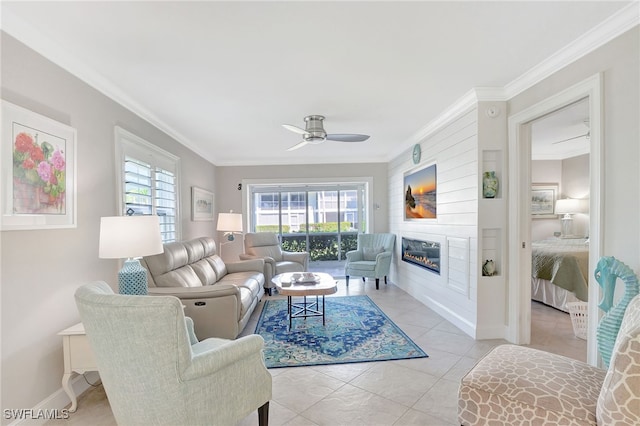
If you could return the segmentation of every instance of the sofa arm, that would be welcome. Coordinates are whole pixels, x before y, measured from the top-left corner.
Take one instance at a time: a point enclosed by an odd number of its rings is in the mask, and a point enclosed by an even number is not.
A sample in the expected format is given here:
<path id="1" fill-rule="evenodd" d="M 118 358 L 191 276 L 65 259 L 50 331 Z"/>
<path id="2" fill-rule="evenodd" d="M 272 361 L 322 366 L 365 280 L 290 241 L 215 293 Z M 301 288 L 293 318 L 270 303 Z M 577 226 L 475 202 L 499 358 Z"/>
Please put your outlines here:
<path id="1" fill-rule="evenodd" d="M 255 272 L 264 273 L 264 260 L 261 258 L 257 258 L 255 259 L 247 260 L 243 260 L 236 262 L 225 263 L 228 273 L 244 272 L 255 271 Z"/>
<path id="2" fill-rule="evenodd" d="M 263 260 L 265 264 L 271 265 L 271 267 L 275 267 L 276 262 L 274 258 L 267 256 L 260 256 L 249 254 L 244 253 L 239 255 L 240 259 L 243 260 L 251 260 L 258 259 Z"/>
<path id="3" fill-rule="evenodd" d="M 284 261 L 290 261 L 302 264 L 304 267 L 304 271 L 306 271 L 308 266 L 309 252 L 293 252 L 283 251 L 282 253 Z"/>
<path id="4" fill-rule="evenodd" d="M 195 327 L 195 334 L 199 340 L 211 337 L 217 337 L 229 339 L 235 339 L 240 332 L 239 325 L 242 310 L 240 289 L 234 285 L 228 284 L 216 284 L 202 287 L 178 287 L 148 288 L 149 296 L 168 295 L 178 297 L 184 306 L 185 316 L 192 317 Z"/>

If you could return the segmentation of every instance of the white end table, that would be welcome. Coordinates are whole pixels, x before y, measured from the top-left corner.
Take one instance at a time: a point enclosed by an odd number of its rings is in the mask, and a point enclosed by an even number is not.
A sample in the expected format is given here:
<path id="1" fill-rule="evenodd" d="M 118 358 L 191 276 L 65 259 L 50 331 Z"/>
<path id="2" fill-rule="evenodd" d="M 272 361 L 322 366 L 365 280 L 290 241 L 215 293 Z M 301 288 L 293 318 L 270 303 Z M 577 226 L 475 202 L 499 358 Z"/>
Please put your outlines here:
<path id="1" fill-rule="evenodd" d="M 63 336 L 64 372 L 62 379 L 62 387 L 71 400 L 70 412 L 75 412 L 77 408 L 77 398 L 70 384 L 70 380 L 73 372 L 81 374 L 90 371 L 98 371 L 96 364 L 94 355 L 91 348 L 82 323 L 79 323 L 58 333 L 58 335 Z"/>

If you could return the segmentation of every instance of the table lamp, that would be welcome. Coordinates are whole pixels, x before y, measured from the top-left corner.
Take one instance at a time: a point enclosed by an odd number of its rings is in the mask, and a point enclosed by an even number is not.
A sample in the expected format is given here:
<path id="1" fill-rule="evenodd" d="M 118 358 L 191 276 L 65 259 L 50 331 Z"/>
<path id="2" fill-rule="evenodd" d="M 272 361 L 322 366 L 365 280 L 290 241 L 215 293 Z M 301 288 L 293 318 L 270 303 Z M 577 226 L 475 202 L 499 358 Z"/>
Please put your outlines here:
<path id="1" fill-rule="evenodd" d="M 561 227 L 561 238 L 566 238 L 572 236 L 572 231 L 573 221 L 572 214 L 583 213 L 587 212 L 586 207 L 587 203 L 583 200 L 566 198 L 567 199 L 561 199 L 556 201 L 555 210 L 555 214 L 565 214 L 561 219 L 562 224 Z"/>
<path id="2" fill-rule="evenodd" d="M 217 226 L 217 230 L 223 232 L 229 242 L 234 241 L 235 237 L 234 236 L 235 233 L 242 233 L 243 229 L 242 218 L 242 214 L 238 213 L 233 213 L 232 211 L 229 213 L 219 213 L 218 218 Z"/>
<path id="3" fill-rule="evenodd" d="M 135 257 L 139 257 L 162 253 L 163 247 L 160 230 L 159 218 L 155 215 L 140 215 L 136 216 L 124 216 L 102 217 L 100 227 L 99 258 L 109 258 L 126 259 L 122 268 L 118 274 L 119 290 L 120 294 L 147 295 L 147 272 Z"/>

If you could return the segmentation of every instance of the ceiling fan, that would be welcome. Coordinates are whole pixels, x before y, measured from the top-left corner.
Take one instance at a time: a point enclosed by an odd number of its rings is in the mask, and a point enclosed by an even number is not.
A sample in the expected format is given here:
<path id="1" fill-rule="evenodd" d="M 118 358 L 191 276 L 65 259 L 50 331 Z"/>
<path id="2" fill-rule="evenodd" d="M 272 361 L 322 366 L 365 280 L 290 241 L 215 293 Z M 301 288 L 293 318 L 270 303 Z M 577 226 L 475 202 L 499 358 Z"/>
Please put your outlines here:
<path id="1" fill-rule="evenodd" d="M 310 144 L 318 144 L 323 142 L 326 140 L 344 142 L 360 142 L 365 141 L 370 137 L 369 135 L 355 134 L 327 134 L 323 127 L 323 121 L 325 117 L 321 115 L 310 115 L 303 118 L 306 124 L 305 129 L 295 126 L 287 124 L 281 125 L 286 129 L 299 134 L 303 135 L 303 140 L 299 143 L 286 150 L 291 151 L 300 148 L 305 145 Z"/>
<path id="2" fill-rule="evenodd" d="M 557 144 L 573 140 L 578 139 L 585 137 L 588 141 L 590 138 L 590 131 L 587 133 L 569 138 L 553 142 L 551 143 L 553 144 Z"/>
<path id="3" fill-rule="evenodd" d="M 587 128 L 587 132 L 583 134 L 576 136 L 557 141 L 550 143 L 553 144 L 557 144 L 573 140 L 578 139 L 585 137 L 588 142 L 590 138 L 590 132 L 589 119 L 585 119 L 583 122 L 584 126 Z"/>

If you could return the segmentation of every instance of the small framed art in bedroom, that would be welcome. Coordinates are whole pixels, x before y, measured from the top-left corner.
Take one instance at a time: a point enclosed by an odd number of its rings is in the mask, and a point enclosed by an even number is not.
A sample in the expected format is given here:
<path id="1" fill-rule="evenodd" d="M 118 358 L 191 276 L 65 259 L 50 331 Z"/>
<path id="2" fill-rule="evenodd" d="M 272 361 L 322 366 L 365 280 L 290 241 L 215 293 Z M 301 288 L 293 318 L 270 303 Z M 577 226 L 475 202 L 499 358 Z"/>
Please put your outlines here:
<path id="1" fill-rule="evenodd" d="M 557 199 L 559 185 L 556 183 L 533 183 L 531 191 L 531 214 L 533 219 L 556 218 L 555 209 L 555 203 Z"/>

